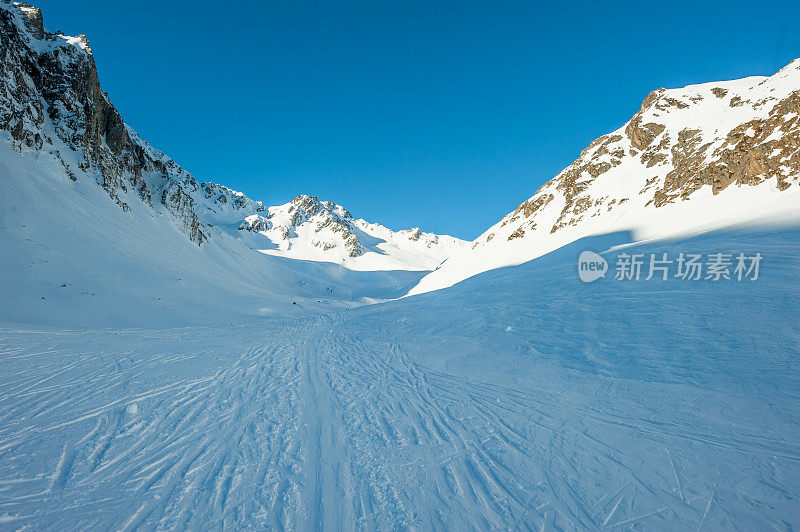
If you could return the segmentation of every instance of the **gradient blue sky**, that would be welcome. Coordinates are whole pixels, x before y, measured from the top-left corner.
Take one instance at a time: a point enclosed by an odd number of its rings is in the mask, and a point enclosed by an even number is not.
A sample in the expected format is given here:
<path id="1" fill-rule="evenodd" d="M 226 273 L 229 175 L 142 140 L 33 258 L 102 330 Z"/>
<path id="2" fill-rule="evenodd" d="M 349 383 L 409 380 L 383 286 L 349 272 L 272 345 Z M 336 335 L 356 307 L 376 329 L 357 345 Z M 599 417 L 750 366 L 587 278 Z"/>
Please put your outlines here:
<path id="1" fill-rule="evenodd" d="M 300 192 L 341 203 L 355 215 L 397 229 L 413 226 L 472 240 L 577 157 L 589 141 L 622 125 L 637 109 L 650 89 L 754 75 L 769 75 L 800 54 L 800 9 L 797 2 L 548 2 L 371 2 L 241 1 L 229 4 L 202 0 L 165 2 L 28 0 L 42 8 L 47 30 L 88 35 L 105 89 L 130 126 L 202 180 L 215 180 L 270 204 L 284 203 Z"/>

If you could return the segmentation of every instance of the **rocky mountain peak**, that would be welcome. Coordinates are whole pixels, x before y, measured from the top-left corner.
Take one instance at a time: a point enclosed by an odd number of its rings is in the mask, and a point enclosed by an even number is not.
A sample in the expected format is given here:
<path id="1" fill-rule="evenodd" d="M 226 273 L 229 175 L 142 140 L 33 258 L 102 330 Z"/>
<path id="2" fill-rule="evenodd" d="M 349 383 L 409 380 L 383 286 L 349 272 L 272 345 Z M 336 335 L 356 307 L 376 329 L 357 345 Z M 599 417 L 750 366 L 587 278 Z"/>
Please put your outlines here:
<path id="1" fill-rule="evenodd" d="M 356 234 L 357 229 L 352 215 L 344 208 L 330 201 L 321 201 L 315 196 L 300 194 L 288 203 L 280 206 L 270 207 L 269 216 L 271 226 L 280 246 L 287 250 L 293 246 L 306 245 L 307 238 L 298 238 L 298 231 L 311 239 L 312 245 L 326 252 L 338 248 L 343 249 L 348 257 L 354 258 L 363 255 L 366 251 Z"/>
<path id="2" fill-rule="evenodd" d="M 301 194 L 284 205 L 269 207 L 267 216 L 251 215 L 242 222 L 238 229 L 259 234 L 267 238 L 269 242 L 262 251 L 266 253 L 310 260 L 320 260 L 338 262 L 360 268 L 396 269 L 433 269 L 450 256 L 466 246 L 466 242 L 449 236 L 426 233 L 417 228 L 393 231 L 381 225 L 354 218 L 352 214 L 340 205 L 330 201 L 322 201 L 315 196 Z"/>
<path id="3" fill-rule="evenodd" d="M 796 60 L 773 76 L 691 86 L 680 89 L 657 89 L 646 97 L 637 113 L 619 130 L 596 139 L 581 153 L 580 157 L 501 222 L 501 227 L 513 227 L 505 239 L 514 240 L 533 230 L 544 230 L 555 233 L 567 226 L 575 226 L 595 217 L 616 213 L 635 196 L 647 207 L 657 208 L 687 199 L 706 186 L 716 195 L 732 185 L 749 186 L 771 181 L 779 191 L 798 184 L 800 169 L 800 60 Z M 614 189 L 602 185 L 623 179 L 632 194 L 610 193 Z M 542 208 L 551 204 L 558 205 L 558 211 L 553 211 L 554 221 L 541 215 Z M 489 230 L 477 243 L 492 241 L 497 231 Z"/>
<path id="4" fill-rule="evenodd" d="M 299 220 L 304 219 L 308 219 L 317 215 L 321 215 L 328 219 L 332 219 L 339 223 L 342 220 L 353 220 L 352 215 L 343 207 L 330 201 L 321 201 L 315 196 L 300 194 L 290 202 L 290 211 L 295 212 Z"/>

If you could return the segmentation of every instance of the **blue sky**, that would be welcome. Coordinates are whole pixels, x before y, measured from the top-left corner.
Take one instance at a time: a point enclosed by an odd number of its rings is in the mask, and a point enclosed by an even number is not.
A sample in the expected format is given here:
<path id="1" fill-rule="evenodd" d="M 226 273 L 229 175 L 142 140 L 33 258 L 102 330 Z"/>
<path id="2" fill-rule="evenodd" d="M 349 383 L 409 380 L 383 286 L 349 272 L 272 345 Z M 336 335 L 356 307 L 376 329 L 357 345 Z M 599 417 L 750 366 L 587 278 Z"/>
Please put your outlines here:
<path id="1" fill-rule="evenodd" d="M 411 227 L 473 239 L 575 159 L 591 140 L 624 124 L 651 89 L 754 75 L 769 75 L 800 54 L 800 10 L 795 2 L 751 2 L 746 4 L 707 2 L 550 2 L 374 2 L 240 1 L 230 5 L 202 0 L 166 2 L 31 1 L 43 10 L 47 30 L 89 36 L 104 88 L 131 127 L 202 180 L 215 180 L 270 204 L 284 203 L 300 192 L 341 203 L 355 215 L 396 229 Z"/>

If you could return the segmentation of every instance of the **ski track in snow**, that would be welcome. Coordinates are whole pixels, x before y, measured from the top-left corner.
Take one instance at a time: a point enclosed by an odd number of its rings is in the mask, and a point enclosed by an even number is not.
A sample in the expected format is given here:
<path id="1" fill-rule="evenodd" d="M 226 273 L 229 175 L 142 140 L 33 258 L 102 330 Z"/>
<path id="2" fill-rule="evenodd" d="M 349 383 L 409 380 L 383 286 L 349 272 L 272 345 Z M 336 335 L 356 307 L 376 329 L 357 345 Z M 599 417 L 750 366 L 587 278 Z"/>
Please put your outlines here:
<path id="1" fill-rule="evenodd" d="M 531 530 L 791 528 L 800 522 L 800 412 L 796 274 L 800 265 L 796 230 L 735 234 L 735 249 L 761 250 L 766 264 L 760 284 L 602 282 L 584 286 L 575 277 L 577 248 L 607 249 L 598 242 L 584 242 L 516 268 L 491 272 L 443 292 L 338 313 L 264 319 L 228 325 L 162 329 L 62 329 L 4 324 L 0 333 L 0 529 L 308 529 L 511 529 Z M 655 249 L 728 249 L 732 245 L 725 234 L 682 242 L 647 244 L 640 251 Z"/>
<path id="2" fill-rule="evenodd" d="M 698 131 L 721 144 L 733 127 L 767 116 L 770 99 L 796 90 L 797 62 L 772 78 L 723 82 L 730 99 L 704 94 L 718 83 L 668 92 L 685 99 L 654 123 L 665 127 L 647 161 L 619 131 L 620 162 L 606 143 L 587 148 L 594 159 L 592 178 L 568 176 L 539 207 L 529 201 L 488 230 L 479 249 L 455 239 L 412 231 L 397 232 L 356 219 L 333 227 L 309 196 L 270 210 L 223 186 L 200 184 L 126 128 L 132 143 L 107 152 L 108 130 L 126 127 L 83 90 L 52 91 L 74 77 L 74 60 L 62 54 L 43 61 L 40 52 L 62 44 L 86 49 L 81 38 L 30 39 L 30 14 L 17 13 L 7 49 L 10 113 L 17 122 L 0 141 L 0 530 L 441 529 L 464 530 L 791 529 L 800 527 L 800 291 L 800 230 L 786 228 L 752 232 L 741 225 L 770 217 L 772 225 L 798 219 L 796 184 L 786 191 L 775 175 L 756 186 L 730 185 L 721 195 L 707 187 L 672 205 L 651 206 L 650 186 L 662 187 L 679 153 L 658 146 L 671 134 L 691 148 Z M 610 253 L 617 245 L 630 252 L 764 253 L 764 271 L 760 282 L 578 283 L 574 263 L 582 250 Z M 107 118 L 85 128 L 75 112 L 85 106 Z M 363 241 L 364 254 L 351 258 L 344 235 Z M 54 141 L 34 150 L 34 138 L 19 140 L 21 133 Z M 446 286 L 447 290 L 399 300 L 389 299 Z M 58 329 L 55 325 L 86 325 L 110 329 Z M 304 202 L 316 213 L 294 219 Z M 657 106 L 636 116 L 656 116 Z M 695 234 L 732 225 L 716 234 Z"/>
<path id="3" fill-rule="evenodd" d="M 431 369 L 412 359 L 401 344 L 365 342 L 342 316 L 321 316 L 298 323 L 279 322 L 271 332 L 262 326 L 220 331 L 212 328 L 150 333 L 2 331 L 4 370 L 0 401 L 1 527 L 15 528 L 31 523 L 56 528 L 302 528 L 445 527 L 449 528 L 590 529 L 680 525 L 691 529 L 710 525 L 719 504 L 719 484 L 725 477 L 753 475 L 753 469 L 787 467 L 783 474 L 797 474 L 798 449 L 748 435 L 709 435 L 647 420 L 648 412 L 616 411 L 613 403 L 575 404 L 546 392 Z M 707 448 L 726 455 L 727 469 L 709 470 L 697 461 Z M 97 335 L 123 347 L 116 353 L 94 349 Z M 175 351 L 159 349 L 170 340 L 179 342 Z M 243 346 L 239 352 L 230 351 L 220 340 Z M 777 484 L 771 488 L 789 498 L 792 492 Z"/>

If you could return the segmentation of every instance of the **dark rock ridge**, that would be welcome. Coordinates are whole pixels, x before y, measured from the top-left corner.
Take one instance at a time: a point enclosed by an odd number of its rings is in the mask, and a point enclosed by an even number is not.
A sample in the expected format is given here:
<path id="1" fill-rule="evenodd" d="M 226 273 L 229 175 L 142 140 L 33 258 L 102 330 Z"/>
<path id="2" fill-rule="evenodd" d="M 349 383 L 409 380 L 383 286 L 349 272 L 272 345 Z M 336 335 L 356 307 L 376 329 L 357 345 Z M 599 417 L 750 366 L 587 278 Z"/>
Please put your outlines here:
<path id="1" fill-rule="evenodd" d="M 172 215 L 176 224 L 194 243 L 201 244 L 209 238 L 206 228 L 197 217 L 195 196 L 200 186 L 193 177 L 170 159 L 148 145 L 129 129 L 100 86 L 96 66 L 87 41 L 83 36 L 73 38 L 47 32 L 44 27 L 41 11 L 28 5 L 3 2 L 0 6 L 0 77 L 4 80 L 0 94 L 0 129 L 10 132 L 14 148 L 20 152 L 27 149 L 48 153 L 60 160 L 70 178 L 74 180 L 79 173 L 93 176 L 123 210 L 130 210 L 131 193 L 151 206 L 156 202 Z M 67 156 L 67 152 L 74 152 L 78 157 Z"/>
<path id="2" fill-rule="evenodd" d="M 87 39 L 83 36 L 71 37 L 45 31 L 41 11 L 26 4 L 0 0 L 0 131 L 6 131 L 13 148 L 18 152 L 33 151 L 57 158 L 69 179 L 93 178 L 124 211 L 129 211 L 133 202 L 140 201 L 150 208 L 165 211 L 192 242 L 201 245 L 209 239 L 211 225 L 203 219 L 225 217 L 241 220 L 247 216 L 267 212 L 264 205 L 230 189 L 212 182 L 200 183 L 187 171 L 139 137 L 124 121 L 100 86 L 97 70 Z"/>

